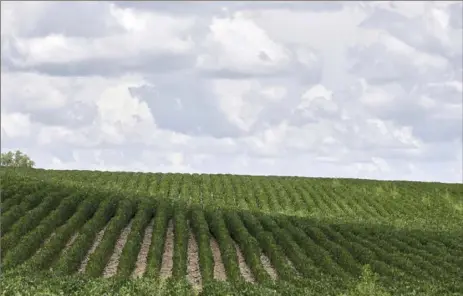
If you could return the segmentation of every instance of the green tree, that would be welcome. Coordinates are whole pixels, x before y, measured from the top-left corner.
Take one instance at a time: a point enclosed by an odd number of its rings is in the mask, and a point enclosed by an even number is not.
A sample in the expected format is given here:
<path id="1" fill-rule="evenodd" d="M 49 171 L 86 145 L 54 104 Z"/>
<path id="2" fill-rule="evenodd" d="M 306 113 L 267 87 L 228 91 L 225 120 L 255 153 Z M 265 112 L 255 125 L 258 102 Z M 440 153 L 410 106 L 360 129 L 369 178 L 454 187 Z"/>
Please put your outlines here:
<path id="1" fill-rule="evenodd" d="M 15 152 L 10 151 L 5 153 L 1 153 L 0 161 L 0 165 L 6 167 L 22 167 L 31 168 L 35 166 L 35 162 L 27 155 L 18 150 Z"/>

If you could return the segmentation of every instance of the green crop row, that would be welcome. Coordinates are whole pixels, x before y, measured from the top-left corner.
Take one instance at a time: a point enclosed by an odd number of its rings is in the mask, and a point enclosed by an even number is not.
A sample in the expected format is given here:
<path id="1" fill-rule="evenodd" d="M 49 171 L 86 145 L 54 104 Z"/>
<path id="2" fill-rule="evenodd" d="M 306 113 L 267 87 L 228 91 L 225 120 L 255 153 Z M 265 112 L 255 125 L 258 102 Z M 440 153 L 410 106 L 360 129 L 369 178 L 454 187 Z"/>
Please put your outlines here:
<path id="1" fill-rule="evenodd" d="M 137 258 L 144 236 L 144 231 L 153 216 L 154 212 L 154 202 L 150 201 L 142 201 L 134 218 L 130 233 L 119 260 L 117 275 L 121 277 L 129 277 L 132 273 L 135 267 L 136 262 Z"/>
<path id="2" fill-rule="evenodd" d="M 339 264 L 331 255 L 328 251 L 319 244 L 315 243 L 312 239 L 299 228 L 293 225 L 289 220 L 285 219 L 279 219 L 279 225 L 290 233 L 292 237 L 299 246 L 304 250 L 307 257 L 311 258 L 315 265 L 319 267 L 324 274 L 333 276 L 333 280 L 337 280 L 344 281 L 349 280 L 350 274 L 343 269 Z"/>
<path id="3" fill-rule="evenodd" d="M 51 193 L 43 199 L 42 203 L 31 211 L 26 215 L 21 217 L 11 228 L 7 234 L 1 238 L 0 244 L 2 249 L 1 256 L 2 260 L 9 251 L 15 247 L 22 237 L 35 227 L 53 210 L 59 205 L 62 200 L 62 197 L 59 192 L 55 192 Z"/>
<path id="4" fill-rule="evenodd" d="M 238 264 L 238 260 L 235 247 L 234 247 L 232 239 L 229 234 L 222 212 L 218 210 L 213 210 L 206 213 L 206 218 L 208 222 L 209 228 L 211 232 L 217 241 L 220 249 L 222 260 L 226 270 L 227 277 L 232 283 L 236 283 L 243 280 L 241 276 L 240 270 Z"/>
<path id="5" fill-rule="evenodd" d="M 199 259 L 200 269 L 203 283 L 208 282 L 213 280 L 214 261 L 212 252 L 210 248 L 210 232 L 204 212 L 200 207 L 194 207 L 190 213 L 191 227 L 198 245 Z"/>
<path id="6" fill-rule="evenodd" d="M 458 211 L 454 211 L 450 218 L 443 215 L 451 212 L 452 207 L 447 201 L 459 203 L 458 194 L 462 192 L 458 184 L 425 184 L 401 182 L 381 182 L 360 180 L 326 179 L 315 179 L 292 177 L 263 177 L 257 176 L 157 174 L 110 172 L 65 171 L 26 170 L 2 170 L 5 177 L 2 186 L 4 198 L 2 206 L 8 207 L 11 203 L 6 201 L 15 195 L 15 190 L 22 191 L 18 183 L 23 183 L 29 188 L 38 188 L 46 184 L 61 186 L 82 190 L 93 189 L 132 194 L 139 196 L 161 196 L 171 199 L 180 199 L 187 203 L 198 203 L 205 207 L 235 208 L 242 210 L 252 209 L 263 212 L 297 213 L 302 216 L 312 215 L 328 217 L 341 217 L 351 220 L 373 220 L 399 224 L 401 219 L 408 219 L 417 217 L 423 221 L 423 227 L 444 228 L 456 228 L 458 224 Z M 451 197 L 445 199 L 438 197 L 445 193 Z M 440 223 L 451 219 L 453 224 Z M 421 202 L 424 197 L 428 202 Z M 459 246 L 451 242 L 451 246 Z"/>
<path id="7" fill-rule="evenodd" d="M 4 192 L 0 197 L 2 198 L 1 203 L 1 213 L 4 214 L 8 213 L 9 210 L 14 206 L 22 202 L 23 198 L 33 193 L 37 193 L 40 189 L 36 189 L 35 187 L 29 186 L 25 186 L 20 188 L 19 188 L 15 191 L 12 192 L 11 196 L 8 197 L 10 198 L 4 199 L 4 194 L 5 196 Z M 42 192 L 44 189 L 46 188 L 42 188 Z"/>
<path id="8" fill-rule="evenodd" d="M 239 215 L 235 212 L 227 211 L 224 215 L 231 237 L 237 242 L 243 253 L 245 258 L 246 262 L 250 268 L 254 276 L 258 282 L 263 284 L 267 283 L 271 281 L 269 274 L 265 270 L 260 259 L 261 250 L 259 244 L 255 238 L 248 232 Z"/>
<path id="9" fill-rule="evenodd" d="M 25 263 L 24 270 L 42 270 L 47 269 L 58 259 L 70 237 L 80 229 L 84 223 L 94 215 L 99 205 L 100 201 L 96 196 L 90 196 L 82 202 L 75 213 L 67 222 L 67 223 L 57 229 L 54 236 L 32 257 Z"/>
<path id="10" fill-rule="evenodd" d="M 59 274 L 71 274 L 76 272 L 92 244 L 93 243 L 98 231 L 104 227 L 113 216 L 118 205 L 119 200 L 115 198 L 108 198 L 103 201 L 93 217 L 85 223 L 76 240 L 67 252 L 62 255 L 53 267 L 54 270 Z"/>
<path id="11" fill-rule="evenodd" d="M 2 192 L 7 198 L 1 200 L 2 215 L 1 262 L 4 271 L 19 270 L 45 270 L 51 267 L 60 275 L 74 274 L 82 266 L 86 266 L 83 276 L 100 277 L 106 267 L 112 267 L 120 253 L 116 281 L 125 281 L 133 271 L 147 225 L 152 219 L 153 230 L 144 279 L 160 283 L 159 274 L 163 256 L 167 226 L 170 220 L 174 227 L 172 284 L 184 282 L 188 264 L 188 240 L 192 231 L 197 244 L 204 293 L 230 293 L 259 294 L 259 289 L 265 290 L 267 294 L 296 295 L 303 292 L 307 295 L 345 289 L 361 275 L 363 265 L 368 264 L 379 277 L 380 283 L 395 293 L 402 291 L 399 285 L 406 285 L 423 293 L 425 282 L 444 294 L 461 290 L 463 255 L 462 248 L 461 219 L 458 215 L 460 202 L 458 189 L 446 184 L 433 187 L 398 182 L 390 186 L 385 183 L 350 180 L 312 180 L 303 178 L 234 176 L 230 175 L 187 175 L 167 174 L 30 171 L 17 170 L 8 175 L 2 185 Z M 217 240 L 229 283 L 219 283 L 214 280 L 214 258 L 210 244 L 211 236 Z M 242 254 L 256 284 L 247 284 L 240 272 Z M 130 222 L 131 229 L 123 249 L 116 243 L 123 230 Z M 269 268 L 261 254 L 267 256 L 277 275 L 277 281 L 271 280 Z M 96 245 L 95 238 L 105 228 L 102 240 Z M 165 284 L 160 284 L 159 291 L 165 289 Z M 242 252 L 237 256 L 237 248 Z"/>
<path id="12" fill-rule="evenodd" d="M 172 276 L 177 279 L 184 279 L 186 275 L 187 271 L 187 265 L 188 237 L 189 239 L 188 231 L 188 227 L 187 220 L 188 214 L 186 208 L 180 203 L 175 203 L 173 210 L 173 214 L 174 236 L 174 242 L 173 265 Z"/>
<path id="13" fill-rule="evenodd" d="M 95 250 L 95 252 L 90 255 L 88 263 L 86 267 L 85 273 L 93 278 L 102 275 L 107 263 L 113 252 L 115 244 L 122 230 L 129 222 L 132 218 L 137 208 L 137 203 L 130 199 L 123 199 L 120 203 L 116 212 L 116 214 L 111 220 L 106 229 L 102 240 Z"/>
<path id="14" fill-rule="evenodd" d="M 269 259 L 276 270 L 279 278 L 286 281 L 297 281 L 299 277 L 290 266 L 286 260 L 285 261 L 286 256 L 281 246 L 277 244 L 271 232 L 265 231 L 258 219 L 253 215 L 246 212 L 241 215 L 243 222 L 250 234 L 254 236 L 262 249 L 264 253 Z"/>
<path id="15" fill-rule="evenodd" d="M 7 234 L 16 221 L 22 217 L 27 211 L 32 209 L 39 205 L 43 198 L 47 193 L 46 188 L 29 195 L 23 196 L 25 197 L 12 198 L 7 201 L 14 200 L 20 201 L 20 203 L 12 206 L 8 212 L 2 213 L 1 218 L 1 231 L 2 231 L 1 235 L 2 237 Z"/>
<path id="16" fill-rule="evenodd" d="M 48 237 L 54 232 L 56 228 L 60 226 L 64 223 L 71 217 L 79 203 L 83 200 L 84 197 L 74 194 L 63 199 L 59 206 L 46 217 L 36 228 L 21 239 L 15 248 L 10 251 L 5 257 L 3 261 L 3 268 L 6 270 L 22 263 L 35 253 L 35 252 Z"/>
<path id="17" fill-rule="evenodd" d="M 279 227 L 277 223 L 269 216 L 262 215 L 260 218 L 260 221 L 264 229 L 272 233 L 274 237 L 276 242 L 280 245 L 285 252 L 286 257 L 289 259 L 297 270 L 302 276 L 312 278 L 319 278 L 321 274 L 320 270 L 314 266 L 313 261 L 307 257 L 305 253 L 297 243 L 293 239 L 289 233 L 285 230 Z"/>
<path id="18" fill-rule="evenodd" d="M 154 219 L 154 224 L 151 243 L 150 248 L 147 259 L 147 266 L 145 276 L 149 278 L 158 278 L 162 262 L 162 257 L 164 250 L 164 245 L 167 229 L 167 224 L 171 217 L 172 210 L 170 205 L 165 202 L 161 201 L 157 205 L 156 211 Z M 161 183 L 162 186 L 162 180 Z"/>

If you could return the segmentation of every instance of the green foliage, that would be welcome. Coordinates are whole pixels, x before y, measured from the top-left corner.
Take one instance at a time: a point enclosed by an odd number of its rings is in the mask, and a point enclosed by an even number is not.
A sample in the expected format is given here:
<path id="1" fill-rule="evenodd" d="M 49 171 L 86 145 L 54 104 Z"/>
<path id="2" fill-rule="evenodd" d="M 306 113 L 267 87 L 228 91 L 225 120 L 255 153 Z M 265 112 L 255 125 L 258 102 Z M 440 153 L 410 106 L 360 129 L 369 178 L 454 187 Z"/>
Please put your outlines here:
<path id="1" fill-rule="evenodd" d="M 43 199 L 42 203 L 31 211 L 26 215 L 22 216 L 11 228 L 7 234 L 1 238 L 1 248 L 2 246 L 1 258 L 3 259 L 9 251 L 17 245 L 23 236 L 33 229 L 53 210 L 59 205 L 62 200 L 59 192 L 53 192 L 47 196 Z"/>
<path id="2" fill-rule="evenodd" d="M 213 280 L 213 272 L 214 264 L 213 255 L 210 246 L 210 234 L 209 227 L 206 220 L 204 213 L 199 207 L 195 207 L 190 211 L 191 219 L 191 227 L 198 245 L 199 259 L 201 274 L 202 279 L 203 283 Z"/>
<path id="3" fill-rule="evenodd" d="M 164 251 L 164 244 L 167 231 L 167 227 L 169 219 L 171 218 L 172 210 L 170 205 L 163 201 L 160 201 L 157 205 L 155 214 L 151 245 L 147 260 L 147 267 L 146 271 L 145 276 L 151 278 L 159 278 L 159 272 L 161 267 L 163 251 Z"/>
<path id="4" fill-rule="evenodd" d="M 463 256 L 461 228 L 463 218 L 456 206 L 463 204 L 463 185 L 430 183 L 316 179 L 289 177 L 261 177 L 222 175 L 145 174 L 141 173 L 29 170 L 1 167 L 0 171 L 1 183 L 1 268 L 0 294 L 5 295 L 196 295 L 333 295 L 446 295 L 463 295 Z M 192 232 L 198 246 L 199 266 L 202 278 L 202 292 L 187 283 L 188 241 Z M 159 278 L 168 222 L 174 225 L 173 276 L 166 281 Z M 116 276 L 107 280 L 100 277 L 115 249 L 116 241 L 131 220 L 131 229 L 121 255 Z M 153 224 L 152 240 L 148 253 L 146 271 L 141 279 L 131 279 L 146 228 L 152 220 Z M 226 283 L 214 280 L 214 258 L 210 244 L 211 236 L 217 240 L 227 276 Z M 241 275 L 235 243 L 239 248 L 256 281 L 252 285 Z M 98 233 L 105 228 L 105 234 L 90 258 L 84 275 L 77 273 L 83 260 L 88 255 Z M 266 255 L 277 275 L 277 281 L 270 280 L 267 263 L 261 260 L 261 253 Z"/>
<path id="5" fill-rule="evenodd" d="M 174 207 L 174 234 L 174 244 L 173 265 L 172 276 L 177 279 L 184 279 L 186 275 L 187 267 L 187 260 L 188 238 L 189 238 L 188 233 L 187 215 L 188 215 L 186 208 L 181 204 L 177 203 Z"/>
<path id="6" fill-rule="evenodd" d="M 31 168 L 35 166 L 35 162 L 30 159 L 30 157 L 18 150 L 14 152 L 11 151 L 3 153 L 1 153 L 0 158 L 0 165 L 5 167 L 24 168 Z"/>
<path id="7" fill-rule="evenodd" d="M 54 274 L 45 273 L 30 276 L 16 275 L 1 278 L 0 289 L 2 296 L 16 295 L 29 296 L 65 296 L 79 296 L 83 295 L 90 296 L 113 296 L 130 296 L 134 295 L 147 296 L 157 295 L 162 296 L 188 296 L 193 295 L 191 289 L 185 281 L 175 281 L 171 280 L 165 281 L 158 281 L 146 278 L 131 280 L 117 277 L 109 279 L 97 278 L 91 278 L 83 276 L 61 276 Z"/>
<path id="8" fill-rule="evenodd" d="M 27 259 L 34 254 L 35 251 L 39 248 L 41 244 L 56 228 L 60 226 L 75 212 L 77 205 L 81 202 L 83 198 L 77 194 L 73 194 L 63 199 L 58 208 L 57 208 L 46 217 L 36 228 L 21 239 L 17 246 L 6 255 L 3 261 L 3 268 L 8 269 L 22 263 Z"/>
<path id="9" fill-rule="evenodd" d="M 90 276 L 96 277 L 101 275 L 105 267 L 113 252 L 115 244 L 123 228 L 129 223 L 135 212 L 137 207 L 137 203 L 129 199 L 123 199 L 120 203 L 115 216 L 111 220 L 105 230 L 104 235 L 102 240 L 94 252 L 90 256 L 88 264 L 86 268 L 85 273 Z"/>
<path id="10" fill-rule="evenodd" d="M 238 243 L 240 248 L 244 255 L 246 262 L 250 268 L 257 281 L 263 284 L 267 283 L 272 280 L 269 275 L 265 270 L 261 262 L 260 257 L 261 252 L 258 241 L 254 237 L 250 235 L 239 216 L 236 212 L 227 211 L 225 214 L 225 218 L 227 223 L 228 229 L 233 239 Z"/>
<path id="11" fill-rule="evenodd" d="M 116 210 L 119 200 L 115 198 L 108 198 L 102 202 L 94 216 L 86 222 L 83 228 L 79 233 L 78 237 L 69 250 L 65 254 L 61 255 L 59 259 L 56 263 L 53 268 L 59 274 L 72 274 L 77 271 L 87 252 L 93 243 L 98 231 L 104 227 L 113 216 Z"/>
<path id="12" fill-rule="evenodd" d="M 219 210 L 215 210 L 208 213 L 207 218 L 211 232 L 217 241 L 219 246 L 223 263 L 226 269 L 227 274 L 227 278 L 233 283 L 237 283 L 242 280 L 239 267 L 238 262 L 236 251 L 224 220 L 223 215 Z"/>
<path id="13" fill-rule="evenodd" d="M 120 277 L 124 277 L 126 278 L 130 276 L 134 269 L 143 238 L 144 234 L 144 231 L 153 215 L 154 214 L 153 201 L 142 201 L 138 208 L 138 210 L 134 219 L 129 236 L 122 252 L 119 262 L 117 275 Z"/>
<path id="14" fill-rule="evenodd" d="M 340 295 L 343 296 L 393 296 L 385 290 L 378 282 L 378 277 L 371 269 L 369 265 L 365 265 L 362 270 L 361 278 L 359 282 L 345 294 Z"/>
<path id="15" fill-rule="evenodd" d="M 39 270 L 48 269 L 57 259 L 72 235 L 80 229 L 87 219 L 90 219 L 94 214 L 98 208 L 100 202 L 97 198 L 97 196 L 90 196 L 82 202 L 76 212 L 66 223 L 66 224 L 58 228 L 54 234 L 46 244 L 29 260 L 25 263 L 24 270 Z"/>
<path id="16" fill-rule="evenodd" d="M 16 198 L 12 198 L 6 201 L 15 200 L 20 201 L 20 203 L 15 205 L 10 208 L 10 211 L 5 211 L 1 216 L 1 224 L 2 236 L 8 233 L 10 229 L 15 223 L 19 219 L 28 211 L 38 206 L 47 192 L 44 190 L 31 194 Z"/>

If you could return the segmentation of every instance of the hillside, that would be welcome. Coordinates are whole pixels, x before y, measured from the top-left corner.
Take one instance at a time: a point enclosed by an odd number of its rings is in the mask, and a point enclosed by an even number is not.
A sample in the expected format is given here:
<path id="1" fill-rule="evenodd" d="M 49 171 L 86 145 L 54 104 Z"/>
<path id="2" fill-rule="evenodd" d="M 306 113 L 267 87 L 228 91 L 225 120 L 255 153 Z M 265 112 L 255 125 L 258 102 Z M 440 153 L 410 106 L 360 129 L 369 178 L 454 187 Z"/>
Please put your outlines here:
<path id="1" fill-rule="evenodd" d="M 459 184 L 261 176 L 178 174 L 82 171 L 21 170 L 1 169 L 1 232 L 2 296 L 20 291 L 26 295 L 36 295 L 40 292 L 71 295 L 192 295 L 396 295 L 463 295 L 463 185 Z"/>

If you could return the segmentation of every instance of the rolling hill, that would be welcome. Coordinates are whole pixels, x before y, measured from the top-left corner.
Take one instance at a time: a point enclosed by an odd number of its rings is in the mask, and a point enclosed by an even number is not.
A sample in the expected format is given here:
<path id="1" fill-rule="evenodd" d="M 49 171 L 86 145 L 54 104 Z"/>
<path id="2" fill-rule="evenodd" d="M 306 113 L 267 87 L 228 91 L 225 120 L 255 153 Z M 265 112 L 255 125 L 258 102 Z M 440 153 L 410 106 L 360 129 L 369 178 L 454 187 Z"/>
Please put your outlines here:
<path id="1" fill-rule="evenodd" d="M 262 176 L 82 171 L 60 171 L 36 169 L 9 169 L 1 168 L 1 295 L 41 295 L 142 295 L 438 295 L 463 295 L 463 184 Z"/>

